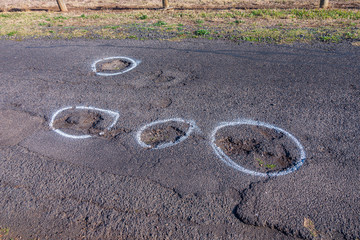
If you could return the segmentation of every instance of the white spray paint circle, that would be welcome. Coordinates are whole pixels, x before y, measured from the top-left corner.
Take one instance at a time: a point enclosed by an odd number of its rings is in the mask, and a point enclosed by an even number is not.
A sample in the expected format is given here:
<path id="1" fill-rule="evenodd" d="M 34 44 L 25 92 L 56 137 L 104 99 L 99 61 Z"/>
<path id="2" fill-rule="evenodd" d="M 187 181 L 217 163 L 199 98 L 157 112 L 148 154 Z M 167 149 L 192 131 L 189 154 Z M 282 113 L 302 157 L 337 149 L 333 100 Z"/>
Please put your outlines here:
<path id="1" fill-rule="evenodd" d="M 139 145 L 145 148 L 158 149 L 162 149 L 164 148 L 173 146 L 183 141 L 188 138 L 191 133 L 195 130 L 199 130 L 194 121 L 181 119 L 182 118 L 173 118 L 171 119 L 159 120 L 145 125 L 140 128 L 136 134 L 136 139 Z M 153 147 L 145 143 L 141 140 L 141 136 L 144 130 L 155 125 L 162 124 L 168 122 L 179 122 L 189 124 L 189 127 L 187 131 L 184 136 L 181 137 L 174 142 L 169 142 L 161 144 L 155 147 Z"/>
<path id="2" fill-rule="evenodd" d="M 288 174 L 300 168 L 303 164 L 306 158 L 306 155 L 303 147 L 301 144 L 293 135 L 282 129 L 272 125 L 258 121 L 249 120 L 247 119 L 243 119 L 238 121 L 232 122 L 224 122 L 219 124 L 214 130 L 211 134 L 211 145 L 213 149 L 216 154 L 226 165 L 244 173 L 256 176 L 267 177 L 280 176 Z M 251 170 L 245 168 L 236 163 L 218 147 L 215 143 L 215 136 L 218 130 L 225 127 L 230 126 L 236 126 L 238 125 L 247 125 L 260 126 L 268 128 L 273 129 L 284 134 L 292 140 L 296 145 L 298 149 L 300 157 L 300 160 L 296 162 L 293 166 L 284 170 L 277 172 L 264 173 Z"/>
<path id="3" fill-rule="evenodd" d="M 97 75 L 102 76 L 113 76 L 122 74 L 132 70 L 133 69 L 138 66 L 138 62 L 128 57 L 117 56 L 115 57 L 111 57 L 103 58 L 94 62 L 91 67 L 94 73 L 95 72 Z M 117 72 L 113 73 L 105 73 L 97 72 L 96 65 L 100 62 L 110 60 L 115 60 L 113 59 L 118 59 L 128 61 L 126 62 L 130 62 L 130 66 L 126 68 L 122 71 Z"/>
<path id="4" fill-rule="evenodd" d="M 60 130 L 55 128 L 53 125 L 56 118 L 61 112 L 71 109 L 87 110 L 91 110 L 96 111 L 103 112 L 107 114 L 108 114 L 114 118 L 113 122 L 107 128 L 107 130 L 109 130 L 115 125 L 119 118 L 119 113 L 113 111 L 97 108 L 94 107 L 80 106 L 71 107 L 73 106 L 69 107 L 65 107 L 55 112 L 52 117 L 49 124 L 50 128 L 57 133 L 65 137 L 75 139 L 84 139 L 89 138 L 92 136 L 90 135 L 74 135 L 68 134 Z M 100 135 L 104 134 L 104 132 L 101 132 Z"/>

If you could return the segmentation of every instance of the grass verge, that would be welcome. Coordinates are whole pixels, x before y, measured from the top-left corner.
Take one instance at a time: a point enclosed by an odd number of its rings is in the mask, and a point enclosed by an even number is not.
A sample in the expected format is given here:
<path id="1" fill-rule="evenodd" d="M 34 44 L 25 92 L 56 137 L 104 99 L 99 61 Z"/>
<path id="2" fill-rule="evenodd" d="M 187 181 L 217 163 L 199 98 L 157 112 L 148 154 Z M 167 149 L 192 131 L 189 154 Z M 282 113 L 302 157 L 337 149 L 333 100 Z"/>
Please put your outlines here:
<path id="1" fill-rule="evenodd" d="M 141 40 L 150 39 L 170 40 L 174 41 L 189 38 L 223 39 L 225 40 L 278 43 L 309 42 L 331 42 L 338 43 L 344 41 L 360 41 L 360 10 L 343 10 L 339 9 L 319 10 L 293 9 L 285 10 L 260 9 L 256 10 L 224 10 L 220 11 L 206 10 L 181 10 L 165 11 L 143 10 L 116 12 L 106 11 L 94 13 L 90 12 L 75 12 L 65 13 L 43 12 L 0 13 L 0 38 L 5 39 L 21 40 L 31 38 L 70 39 L 76 38 L 97 39 L 137 39 Z"/>

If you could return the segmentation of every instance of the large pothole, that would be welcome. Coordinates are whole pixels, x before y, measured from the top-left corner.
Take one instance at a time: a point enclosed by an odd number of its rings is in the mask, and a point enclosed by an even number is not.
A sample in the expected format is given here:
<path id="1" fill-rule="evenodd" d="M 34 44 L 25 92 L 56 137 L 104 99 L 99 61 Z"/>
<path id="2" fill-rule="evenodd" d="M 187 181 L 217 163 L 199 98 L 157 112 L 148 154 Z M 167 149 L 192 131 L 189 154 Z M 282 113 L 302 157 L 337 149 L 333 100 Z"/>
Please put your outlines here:
<path id="1" fill-rule="evenodd" d="M 241 124 L 230 124 L 219 127 L 214 135 L 213 143 L 220 154 L 221 158 L 230 165 L 238 169 L 242 169 L 246 172 L 251 174 L 260 175 L 283 172 L 293 168 L 300 164 L 304 157 L 300 143 L 290 134 L 278 128 L 274 128 L 263 125 Z"/>

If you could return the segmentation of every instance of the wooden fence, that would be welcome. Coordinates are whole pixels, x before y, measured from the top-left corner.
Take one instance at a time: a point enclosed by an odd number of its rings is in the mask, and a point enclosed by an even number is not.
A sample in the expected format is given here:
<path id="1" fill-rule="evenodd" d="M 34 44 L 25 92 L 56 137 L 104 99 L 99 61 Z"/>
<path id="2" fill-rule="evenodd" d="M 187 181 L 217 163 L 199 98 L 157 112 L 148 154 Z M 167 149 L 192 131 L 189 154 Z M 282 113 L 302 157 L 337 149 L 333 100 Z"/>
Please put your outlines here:
<path id="1" fill-rule="evenodd" d="M 65 3 L 64 0 L 56 0 L 59 7 L 60 11 L 64 12 L 68 11 Z M 328 8 L 329 4 L 329 0 L 320 0 L 320 2 L 319 7 L 324 9 Z M 169 7 L 169 1 L 167 0 L 162 0 L 162 3 L 163 9 L 168 9 Z"/>

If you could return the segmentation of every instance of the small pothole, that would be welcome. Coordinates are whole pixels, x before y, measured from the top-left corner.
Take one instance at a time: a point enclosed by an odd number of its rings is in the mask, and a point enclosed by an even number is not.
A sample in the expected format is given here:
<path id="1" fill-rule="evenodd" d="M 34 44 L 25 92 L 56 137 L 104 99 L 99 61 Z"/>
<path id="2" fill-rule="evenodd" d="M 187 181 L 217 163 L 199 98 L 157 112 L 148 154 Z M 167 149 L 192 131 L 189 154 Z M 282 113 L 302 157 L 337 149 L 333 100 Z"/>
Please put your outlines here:
<path id="1" fill-rule="evenodd" d="M 115 60 L 110 60 L 98 63 L 97 66 L 97 72 L 108 73 L 113 73 L 117 72 L 122 71 L 131 65 L 131 63 L 127 61 L 120 59 L 113 59 Z"/>
<path id="2" fill-rule="evenodd" d="M 164 143 L 169 142 L 175 143 L 177 141 L 182 137 L 186 135 L 186 132 L 177 127 L 169 125 L 170 126 L 152 129 L 148 129 L 143 132 L 141 136 L 141 140 L 146 144 L 151 146 L 152 148 Z"/>
<path id="3" fill-rule="evenodd" d="M 62 135 L 73 138 L 84 138 L 92 136 L 99 136 L 107 138 L 114 138 L 119 134 L 126 131 L 126 129 L 113 128 L 113 126 L 117 120 L 113 112 L 107 111 L 112 114 L 107 114 L 106 110 L 102 110 L 96 111 L 96 109 L 84 107 L 82 108 L 73 107 L 71 108 L 66 108 L 58 113 L 53 117 L 53 121 L 51 123 L 51 128 L 61 133 Z"/>
<path id="4" fill-rule="evenodd" d="M 94 63 L 92 67 L 94 72 L 98 75 L 105 76 L 111 76 L 121 74 L 129 71 L 136 67 L 137 65 L 136 61 L 130 58 L 126 57 L 108 57 L 110 58 L 105 58 L 97 61 Z"/>
<path id="5" fill-rule="evenodd" d="M 187 138 L 195 128 L 195 124 L 186 121 L 181 119 L 171 119 L 167 120 L 162 120 L 154 122 L 144 126 L 139 130 L 137 135 L 137 139 L 140 145 L 146 148 L 159 149 L 172 146 L 176 144 L 181 142 Z"/>

